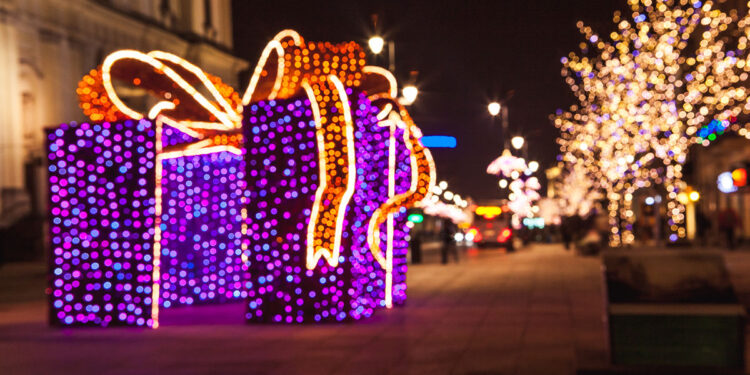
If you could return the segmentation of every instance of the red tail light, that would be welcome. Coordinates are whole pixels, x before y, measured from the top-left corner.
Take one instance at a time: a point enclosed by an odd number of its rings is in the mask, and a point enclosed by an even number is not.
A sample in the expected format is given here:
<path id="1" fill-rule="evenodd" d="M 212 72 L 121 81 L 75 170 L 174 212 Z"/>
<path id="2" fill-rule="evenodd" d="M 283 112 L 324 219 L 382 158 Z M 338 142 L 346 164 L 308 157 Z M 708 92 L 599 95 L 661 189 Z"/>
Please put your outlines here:
<path id="1" fill-rule="evenodd" d="M 480 242 L 482 239 L 482 237 L 478 229 L 479 228 L 473 227 L 468 230 L 467 234 L 471 234 L 472 236 L 472 241 L 475 242 Z"/>
<path id="2" fill-rule="evenodd" d="M 502 230 L 501 234 L 497 237 L 498 242 L 506 242 L 510 237 L 512 233 L 512 231 L 508 228 L 506 228 Z"/>

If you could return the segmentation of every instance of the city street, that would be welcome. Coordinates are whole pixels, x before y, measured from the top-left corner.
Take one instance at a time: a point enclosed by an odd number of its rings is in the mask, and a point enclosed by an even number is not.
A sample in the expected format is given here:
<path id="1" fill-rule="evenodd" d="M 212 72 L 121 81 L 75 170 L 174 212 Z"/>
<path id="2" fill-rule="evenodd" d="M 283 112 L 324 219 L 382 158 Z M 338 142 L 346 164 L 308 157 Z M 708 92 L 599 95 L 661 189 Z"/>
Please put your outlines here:
<path id="1" fill-rule="evenodd" d="M 685 0 L 440 1 L 310 1 L 0 0 L 0 375 L 300 374 L 613 375 L 749 375 L 750 279 L 750 2 Z"/>
<path id="2" fill-rule="evenodd" d="M 276 326 L 247 325 L 242 321 L 242 305 L 197 308 L 190 312 L 172 310 L 164 313 L 162 327 L 155 331 L 138 329 L 57 329 L 46 326 L 44 301 L 16 293 L 12 297 L 23 302 L 0 304 L 0 374 L 54 374 L 65 368 L 65 373 L 136 374 L 179 373 L 186 374 L 573 374 L 577 366 L 598 366 L 606 361 L 606 341 L 601 316 L 603 305 L 598 259 L 579 257 L 566 252 L 558 245 L 534 245 L 510 255 L 495 249 L 470 249 L 462 255 L 461 263 L 445 266 L 435 263 L 437 256 L 427 257 L 429 264 L 414 266 L 409 271 L 409 300 L 407 306 L 377 313 L 371 319 L 355 324 Z M 26 282 L 25 287 L 42 284 L 40 280 Z M 10 267 L 0 271 L 6 277 Z"/>

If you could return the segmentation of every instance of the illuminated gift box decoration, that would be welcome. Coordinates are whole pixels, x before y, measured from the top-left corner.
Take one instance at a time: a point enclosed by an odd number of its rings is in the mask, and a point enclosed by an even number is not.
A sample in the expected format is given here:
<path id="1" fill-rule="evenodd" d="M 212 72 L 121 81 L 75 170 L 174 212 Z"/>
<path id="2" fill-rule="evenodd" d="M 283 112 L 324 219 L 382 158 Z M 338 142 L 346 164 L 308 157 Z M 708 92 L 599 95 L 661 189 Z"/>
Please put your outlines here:
<path id="1" fill-rule="evenodd" d="M 418 140 L 421 135 L 404 110 L 395 102 L 396 86 L 393 76 L 382 68 L 364 66 L 364 53 L 355 42 L 338 44 L 304 42 L 297 33 L 286 31 L 277 35 L 266 47 L 245 96 L 245 132 L 249 191 L 250 269 L 256 287 L 251 292 L 247 317 L 251 321 L 274 322 L 297 322 L 354 319 L 370 315 L 375 308 L 403 302 L 406 296 L 406 208 L 423 199 L 434 181 L 434 167 L 429 153 Z"/>
<path id="2" fill-rule="evenodd" d="M 144 120 L 127 120 L 116 123 L 70 125 L 64 124 L 48 133 L 50 201 L 51 290 L 50 299 L 50 322 L 69 325 L 114 325 L 119 324 L 151 326 L 154 221 L 155 155 L 156 132 L 152 123 Z"/>
<path id="3" fill-rule="evenodd" d="M 117 51 L 107 57 L 101 67 L 83 78 L 78 89 L 83 111 L 96 123 L 62 126 L 49 134 L 53 281 L 51 285 L 51 321 L 61 324 L 98 325 L 124 324 L 158 327 L 159 307 L 247 298 L 249 321 L 292 322 L 355 319 L 370 315 L 375 308 L 401 303 L 405 299 L 406 253 L 405 210 L 425 197 L 434 181 L 434 167 L 429 151 L 418 142 L 421 134 L 396 99 L 396 83 L 391 74 L 381 68 L 364 66 L 363 53 L 357 44 L 304 43 L 294 31 L 282 31 L 267 46 L 242 101 L 229 86 L 174 55 L 162 52 Z M 117 80 L 144 90 L 159 100 L 146 111 L 132 110 L 117 94 Z M 242 135 L 243 105 L 245 142 Z"/>
<path id="4" fill-rule="evenodd" d="M 48 133 L 52 264 L 51 319 L 55 323 L 105 325 L 118 324 L 150 326 L 156 311 L 152 308 L 153 292 L 159 292 L 161 307 L 245 298 L 247 277 L 241 252 L 242 195 L 245 190 L 244 161 L 241 156 L 228 152 L 157 159 L 158 131 L 162 127 L 146 120 L 125 120 L 120 122 L 95 124 L 65 124 Z M 156 188 L 158 180 L 161 187 L 162 215 L 157 231 Z M 155 251 L 159 251 L 161 270 L 156 287 L 153 282 Z M 167 144 L 178 138 L 170 127 L 161 132 Z M 154 247 L 156 232 L 161 236 L 160 246 Z"/>
<path id="5" fill-rule="evenodd" d="M 219 302 L 246 298 L 248 277 L 242 254 L 242 197 L 245 191 L 245 166 L 242 157 L 229 152 L 219 152 L 204 155 L 186 156 L 163 160 L 162 194 L 161 287 L 161 303 L 163 307 L 208 302 Z"/>
<path id="6" fill-rule="evenodd" d="M 80 81 L 78 91 L 82 109 L 95 123 L 65 124 L 49 133 L 51 243 L 52 247 L 51 320 L 54 324 L 158 326 L 158 308 L 247 298 L 249 279 L 242 254 L 243 200 L 246 193 L 244 160 L 238 147 L 240 118 L 235 109 L 241 108 L 239 95 L 217 78 L 206 75 L 196 67 L 173 55 L 161 52 L 118 51 L 107 57 L 100 69 L 93 70 Z M 172 99 L 155 104 L 147 117 L 131 109 L 118 98 L 114 85 L 115 79 L 131 83 L 157 97 Z M 210 86 L 208 99 L 194 87 L 202 84 Z M 68 217 L 80 212 L 80 218 Z"/>

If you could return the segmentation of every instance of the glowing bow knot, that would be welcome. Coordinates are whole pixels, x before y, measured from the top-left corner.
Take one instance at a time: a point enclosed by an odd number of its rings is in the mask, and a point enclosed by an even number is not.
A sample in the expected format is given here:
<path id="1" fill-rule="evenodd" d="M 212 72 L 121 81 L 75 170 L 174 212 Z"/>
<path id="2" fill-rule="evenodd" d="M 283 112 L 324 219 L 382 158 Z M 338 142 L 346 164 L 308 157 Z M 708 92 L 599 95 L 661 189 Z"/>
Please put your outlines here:
<path id="1" fill-rule="evenodd" d="M 356 177 L 354 139 L 354 129 L 347 91 L 347 87 L 358 87 L 363 77 L 361 72 L 365 64 L 365 55 L 360 46 L 353 42 L 337 44 L 305 42 L 295 31 L 285 30 L 276 35 L 264 50 L 242 100 L 245 105 L 260 99 L 290 98 L 303 91 L 309 99 L 316 125 L 316 136 L 318 148 L 319 179 L 307 231 L 306 268 L 311 269 L 315 268 L 320 258 L 324 258 L 331 267 L 338 266 L 343 226 L 347 206 L 354 192 Z M 270 59 L 273 53 L 277 59 Z"/>
<path id="2" fill-rule="evenodd" d="M 434 167 L 431 156 L 418 140 L 420 135 L 403 108 L 396 103 L 397 87 L 395 78 L 387 69 L 365 65 L 365 53 L 358 44 L 351 42 L 338 44 L 306 42 L 293 30 L 284 30 L 275 36 L 262 53 L 243 99 L 245 105 L 260 99 L 290 98 L 302 90 L 309 98 L 316 123 L 319 155 L 319 182 L 307 232 L 307 248 L 306 265 L 309 270 L 315 268 L 320 258 L 324 258 L 330 266 L 338 265 L 345 212 L 354 191 L 356 174 L 353 126 L 347 88 L 358 88 L 368 92 L 370 100 L 375 104 L 383 104 L 377 120 L 394 115 L 399 119 L 393 119 L 408 127 L 405 132 L 404 141 L 412 152 L 412 190 L 394 197 L 395 182 L 389 185 L 389 202 L 376 212 L 378 226 L 373 223 L 367 237 L 379 237 L 379 225 L 401 205 L 411 204 L 423 199 L 430 189 L 424 188 L 434 180 Z M 375 258 L 387 270 L 391 268 L 380 250 L 379 239 L 368 242 Z M 392 159 L 389 177 L 395 174 Z M 399 120 L 403 116 L 407 122 Z"/>
<path id="3" fill-rule="evenodd" d="M 201 152 L 229 151 L 240 154 L 242 105 L 238 94 L 229 86 L 223 83 L 219 78 L 206 73 L 196 66 L 177 56 L 166 52 L 154 51 L 145 54 L 134 50 L 119 50 L 107 56 L 101 66 L 82 78 L 77 91 L 82 109 L 94 121 L 115 121 L 127 119 L 157 119 L 200 141 L 166 150 L 164 157 L 183 151 L 205 149 Z M 128 93 L 131 100 L 146 92 L 158 101 L 142 112 L 130 107 L 118 92 Z M 114 83 L 120 81 L 117 88 Z M 123 83 L 131 86 L 124 87 Z"/>

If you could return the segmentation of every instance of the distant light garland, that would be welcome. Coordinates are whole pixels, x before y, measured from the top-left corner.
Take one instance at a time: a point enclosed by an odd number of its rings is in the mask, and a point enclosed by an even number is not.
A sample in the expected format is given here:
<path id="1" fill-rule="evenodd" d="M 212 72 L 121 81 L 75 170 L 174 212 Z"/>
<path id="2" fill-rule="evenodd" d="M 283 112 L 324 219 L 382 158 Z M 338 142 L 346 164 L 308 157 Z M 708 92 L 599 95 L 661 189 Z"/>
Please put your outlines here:
<path id="1" fill-rule="evenodd" d="M 487 173 L 501 177 L 506 183 L 501 183 L 501 187 L 507 183 L 507 178 L 512 180 L 507 186 L 511 192 L 508 195 L 508 206 L 512 212 L 516 215 L 514 221 L 520 225 L 521 218 L 534 216 L 534 202 L 542 198 L 538 192 L 541 187 L 536 177 L 530 176 L 533 172 L 529 169 L 525 159 L 512 155 L 511 150 L 505 149 L 501 156 L 491 162 L 487 169 Z"/>
<path id="2" fill-rule="evenodd" d="M 506 149 L 502 152 L 501 156 L 492 161 L 488 166 L 486 170 L 487 174 L 497 175 L 503 177 L 510 177 L 514 172 L 521 173 L 528 168 L 524 159 L 512 155 L 511 150 Z"/>

